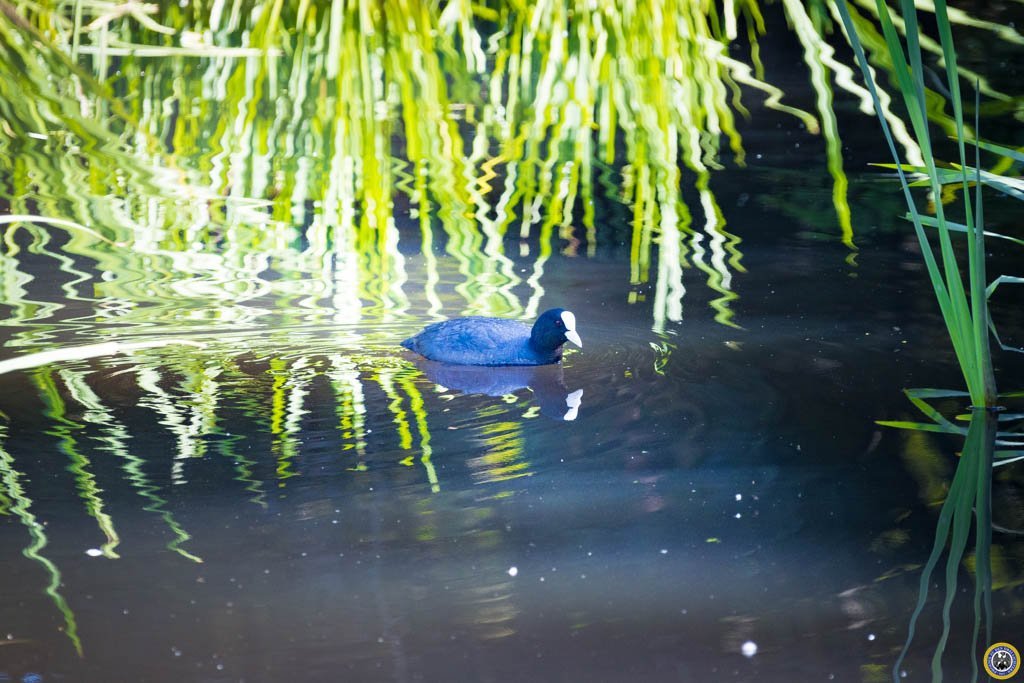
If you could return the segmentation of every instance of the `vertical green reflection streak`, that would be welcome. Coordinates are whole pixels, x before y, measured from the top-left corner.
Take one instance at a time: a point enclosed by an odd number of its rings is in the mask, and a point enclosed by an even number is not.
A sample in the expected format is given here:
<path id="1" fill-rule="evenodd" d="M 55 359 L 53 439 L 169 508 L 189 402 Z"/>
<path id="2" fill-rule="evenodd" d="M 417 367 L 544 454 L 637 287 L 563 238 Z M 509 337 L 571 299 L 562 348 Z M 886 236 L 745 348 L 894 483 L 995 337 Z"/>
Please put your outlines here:
<path id="1" fill-rule="evenodd" d="M 169 550 L 200 564 L 203 560 L 180 547 L 192 537 L 177 522 L 171 512 L 164 507 L 167 501 L 158 495 L 159 487 L 152 483 L 144 471 L 145 461 L 131 452 L 127 445 L 131 437 L 128 430 L 102 402 L 99 397 L 88 384 L 84 375 L 76 371 L 66 368 L 58 372 L 73 398 L 87 409 L 83 419 L 99 428 L 100 435 L 96 438 L 102 445 L 100 449 L 112 453 L 123 461 L 123 468 L 132 486 L 140 497 L 149 501 L 143 510 L 158 513 L 175 537 L 166 546 Z"/>
<path id="2" fill-rule="evenodd" d="M 409 421 L 406 411 L 402 407 L 402 396 L 395 390 L 394 383 L 395 371 L 390 369 L 381 369 L 376 374 L 375 379 L 389 400 L 388 409 L 392 416 L 399 438 L 399 447 L 403 450 L 411 450 L 413 442 Z"/>
<path id="3" fill-rule="evenodd" d="M 299 451 L 298 435 L 301 430 L 301 417 L 308 412 L 304 407 L 304 400 L 308 392 L 307 385 L 315 377 L 316 369 L 310 366 L 307 357 L 302 356 L 289 366 L 286 360 L 279 358 L 270 359 L 270 371 L 273 378 L 272 391 L 271 432 L 273 436 L 272 451 L 277 459 L 276 473 L 279 487 L 284 488 L 286 479 L 300 474 L 293 469 L 294 461 Z"/>
<path id="4" fill-rule="evenodd" d="M 977 648 L 982 612 L 985 616 L 985 642 L 989 641 L 992 626 L 990 553 L 991 549 L 991 482 L 997 424 L 995 413 L 981 409 L 973 409 L 962 452 L 948 494 L 939 514 L 932 551 L 922 571 L 917 602 L 909 623 L 907 639 L 894 665 L 892 672 L 894 683 L 901 680 L 900 668 L 914 638 L 917 622 L 926 604 L 935 569 L 948 543 L 949 548 L 945 568 L 945 590 L 942 611 L 943 629 L 931 659 L 932 681 L 942 681 L 942 660 L 951 627 L 951 606 L 957 594 L 958 575 L 970 535 L 971 519 L 975 519 L 976 563 L 974 600 L 975 622 L 970 656 L 974 664 L 974 680 L 977 680 Z"/>
<path id="5" fill-rule="evenodd" d="M 18 271 L 19 260 L 17 257 L 20 251 L 13 238 L 18 225 L 4 226 L 5 234 L 6 253 L 0 261 L 3 271 L 4 294 L 10 293 L 10 298 L 3 298 L 4 303 L 14 308 L 11 322 L 20 325 L 48 319 L 55 316 L 63 306 L 59 303 L 28 299 L 26 287 L 31 284 L 33 277 L 29 273 Z M 28 253 L 52 256 L 46 249 L 46 244 L 51 240 L 44 230 L 33 224 L 24 223 L 20 226 L 33 238 L 27 248 Z M 35 330 L 39 336 L 46 336 L 45 327 L 41 334 L 37 325 Z"/>
<path id="6" fill-rule="evenodd" d="M 860 41 L 866 49 L 867 58 L 875 65 L 880 66 L 890 75 L 893 70 L 885 39 L 872 22 L 855 11 L 851 3 L 847 3 L 847 8 Z M 891 99 L 885 88 L 877 88 L 880 104 L 893 136 L 904 149 L 907 162 L 912 165 L 925 166 L 920 147 L 908 131 L 902 118 L 895 115 L 890 109 Z M 834 7 L 832 13 L 837 22 L 842 26 L 842 21 Z M 874 10 L 873 2 L 866 5 L 870 10 Z"/>
<path id="7" fill-rule="evenodd" d="M 434 253 L 433 236 L 430 220 L 431 213 L 426 188 L 426 170 L 423 162 L 417 162 L 415 168 L 415 186 L 414 203 L 418 208 L 421 236 L 421 253 L 424 259 L 426 274 L 424 286 L 425 293 L 429 306 L 427 313 L 433 317 L 440 317 L 443 306 L 437 292 L 437 286 L 440 281 L 437 259 Z"/>
<path id="8" fill-rule="evenodd" d="M 245 440 L 244 435 L 222 435 L 217 447 L 218 452 L 224 457 L 229 459 L 233 464 L 236 474 L 235 479 L 245 485 L 245 490 L 254 495 L 248 500 L 264 508 L 268 506 L 266 499 L 266 493 L 263 489 L 263 482 L 252 475 L 257 462 L 241 454 L 241 452 L 235 450 L 235 445 Z"/>
<path id="9" fill-rule="evenodd" d="M 214 447 L 221 456 L 230 460 L 235 472 L 235 480 L 244 485 L 245 490 L 254 495 L 248 500 L 264 508 L 267 508 L 265 485 L 263 480 L 253 475 L 258 462 L 244 455 L 241 449 L 236 450 L 236 446 L 246 440 L 245 434 L 229 434 L 218 428 L 214 431 L 219 437 Z M 260 423 L 265 420 L 266 406 L 262 398 L 262 385 L 256 391 L 248 390 L 253 378 L 243 373 L 234 360 L 224 360 L 224 390 L 231 399 L 231 406 L 240 410 L 245 417 Z M 242 390 L 231 392 L 231 388 L 242 385 Z"/>
<path id="10" fill-rule="evenodd" d="M 30 510 L 32 504 L 19 480 L 21 476 L 14 466 L 14 460 L 4 447 L 4 442 L 7 438 L 7 426 L 0 422 L 0 478 L 3 482 L 4 494 L 15 503 L 11 509 L 28 531 L 31 541 L 22 552 L 26 557 L 39 563 L 50 578 L 45 590 L 64 619 L 64 632 L 71 641 L 78 655 L 83 656 L 83 648 L 77 632 L 77 623 L 73 612 L 66 600 L 59 591 L 61 584 L 61 574 L 56 565 L 40 553 L 48 542 L 43 526 Z"/>
<path id="11" fill-rule="evenodd" d="M 135 368 L 139 386 L 146 394 L 140 400 L 140 404 L 153 409 L 160 417 L 159 422 L 177 437 L 177 447 L 174 452 L 171 473 L 172 484 L 176 485 L 185 484 L 184 463 L 190 458 L 203 456 L 205 445 L 197 438 L 198 430 L 193 430 L 186 408 L 182 406 L 180 401 L 160 386 L 161 374 L 160 366 L 150 367 L 140 365 Z"/>
<path id="12" fill-rule="evenodd" d="M 359 380 L 359 372 L 352 361 L 340 355 L 332 355 L 330 359 L 330 368 L 327 372 L 335 397 L 335 410 L 342 439 L 345 443 L 343 450 L 355 449 L 357 461 L 353 468 L 359 471 L 365 469 L 366 443 L 365 420 L 366 409 L 362 385 Z"/>
<path id="13" fill-rule="evenodd" d="M 400 385 L 410 400 L 410 409 L 415 419 L 420 439 L 419 445 L 421 454 L 420 461 L 424 468 L 433 493 L 440 492 L 439 480 L 431 458 L 432 454 L 431 439 L 423 398 L 421 393 L 412 381 L 406 375 L 399 379 Z"/>
<path id="14" fill-rule="evenodd" d="M 696 183 L 705 219 L 703 232 L 694 232 L 693 241 L 693 264 L 707 275 L 706 285 L 720 295 L 708 304 L 716 311 L 715 320 L 720 323 L 735 328 L 740 328 L 732 319 L 734 314 L 730 307 L 731 302 L 738 299 L 739 295 L 732 290 L 732 274 L 726 264 L 739 272 L 746 272 L 740 262 L 742 255 L 738 248 L 741 239 L 724 229 L 725 219 L 709 187 L 710 173 L 706 172 L 699 173 Z M 710 237 L 707 250 L 700 244 L 704 234 Z M 710 250 L 710 264 L 704 260 L 704 255 Z"/>
<path id="15" fill-rule="evenodd" d="M 826 66 L 836 63 L 833 58 L 834 50 L 822 37 L 820 7 L 814 4 L 810 7 L 813 17 L 809 15 L 803 4 L 796 0 L 784 0 L 786 11 L 804 48 L 804 60 L 808 67 L 812 86 L 815 92 L 818 112 L 826 145 L 826 164 L 833 179 L 833 204 L 840 227 L 842 243 L 851 250 L 856 250 L 849 204 L 847 198 L 848 180 L 842 167 L 842 147 L 833 106 L 833 98 Z"/>
<path id="16" fill-rule="evenodd" d="M 32 379 L 38 388 L 45 405 L 44 413 L 53 420 L 54 424 L 46 433 L 59 439 L 61 451 L 71 460 L 68 470 L 74 474 L 79 495 L 84 500 L 88 514 L 94 518 L 107 540 L 101 549 L 105 557 L 113 559 L 119 557 L 115 551 L 120 542 L 111 518 L 104 512 L 104 503 L 101 496 L 102 490 L 97 484 L 95 477 L 90 470 L 92 461 L 80 451 L 75 434 L 82 430 L 85 426 L 66 418 L 66 406 L 51 370 L 47 368 L 41 368 L 31 374 Z"/>

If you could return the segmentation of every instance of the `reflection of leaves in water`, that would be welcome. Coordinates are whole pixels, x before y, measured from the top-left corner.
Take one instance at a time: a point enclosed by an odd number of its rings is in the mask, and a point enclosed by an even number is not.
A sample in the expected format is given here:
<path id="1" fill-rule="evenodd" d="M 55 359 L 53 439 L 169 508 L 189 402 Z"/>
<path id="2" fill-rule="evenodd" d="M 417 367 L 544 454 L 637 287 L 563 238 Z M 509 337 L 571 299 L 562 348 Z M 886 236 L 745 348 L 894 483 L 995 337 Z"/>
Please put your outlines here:
<path id="1" fill-rule="evenodd" d="M 103 551 L 110 557 L 118 540 L 105 498 L 91 473 L 86 440 L 121 460 L 125 483 L 146 501 L 142 509 L 158 513 L 174 536 L 167 548 L 191 561 L 202 561 L 182 547 L 191 538 L 166 507 L 166 495 L 147 469 L 170 466 L 169 484 L 183 486 L 203 479 L 198 473 L 216 456 L 232 460 L 235 478 L 255 503 L 265 506 L 266 477 L 283 486 L 285 479 L 303 476 L 304 442 L 298 438 L 302 419 L 312 408 L 311 395 L 319 390 L 318 378 L 325 377 L 334 396 L 339 454 L 350 449 L 353 456 L 334 476 L 360 477 L 379 472 L 386 462 L 376 461 L 372 470 L 357 466 L 369 456 L 368 434 L 375 431 L 373 453 L 393 453 L 392 466 L 418 461 L 424 482 L 434 494 L 442 490 L 439 474 L 433 463 L 429 410 L 416 371 L 406 363 L 374 362 L 369 353 L 354 357 L 291 354 L 286 357 L 239 359 L 222 363 L 213 360 L 220 352 L 196 354 L 193 348 L 140 348 L 130 361 L 114 356 L 88 361 L 106 368 L 100 372 L 86 371 L 81 360 L 56 368 L 35 369 L 31 375 L 45 403 L 50 432 L 60 440 L 62 450 L 71 458 L 75 486 L 89 513 L 109 537 Z M 505 416 L 520 413 L 519 407 L 493 402 L 472 410 L 483 423 L 471 438 L 480 456 L 467 461 L 481 482 L 496 484 L 529 472 L 520 425 Z M 169 464 L 163 453 L 143 457 L 132 452 L 131 441 L 137 437 L 118 405 L 155 411 L 158 428 L 174 444 Z M 6 484 L 1 494 L 8 508 L 20 515 L 27 510 L 13 459 L 4 451 Z M 393 432 L 383 426 L 380 415 L 367 412 L 366 398 L 376 393 L 386 396 L 385 417 L 397 427 Z M 265 455 L 241 456 L 261 433 L 272 437 Z M 71 400 L 84 410 L 69 411 Z M 230 418 L 232 433 L 223 431 Z M 29 556 L 45 545 L 45 537 Z M 558 394 L 564 411 L 565 395 Z M 110 391 L 116 398 L 103 398 Z"/>
<path id="2" fill-rule="evenodd" d="M 88 411 L 83 417 L 83 422 L 99 427 L 101 435 L 95 438 L 101 443 L 100 448 L 115 455 L 124 461 L 123 467 L 129 481 L 138 494 L 149 502 L 144 509 L 159 513 L 175 537 L 168 545 L 169 549 L 195 562 L 202 562 L 200 558 L 182 549 L 180 545 L 190 539 L 190 535 L 179 525 L 170 511 L 165 508 L 166 502 L 159 494 L 159 487 L 153 484 L 145 473 L 145 460 L 131 452 L 127 446 L 131 436 L 128 427 L 116 418 L 114 412 L 103 404 L 100 398 L 88 384 L 84 375 L 69 368 L 64 368 L 59 373 L 69 392 Z"/>
<path id="3" fill-rule="evenodd" d="M 942 679 L 942 658 L 951 629 L 951 611 L 961 567 L 966 567 L 974 576 L 973 610 L 974 626 L 970 656 L 976 674 L 979 643 L 988 643 L 992 629 L 992 591 L 1005 589 L 1019 583 L 1017 570 L 1009 566 L 1008 561 L 1015 552 L 1008 552 L 1012 545 L 992 544 L 992 531 L 1001 529 L 993 520 L 993 507 L 1004 512 L 1014 508 L 1011 489 L 1002 490 L 998 498 L 1010 497 L 1009 502 L 993 501 L 992 486 L 1000 464 L 1010 461 L 996 449 L 1019 433 L 1020 415 L 1012 411 L 1005 412 L 974 410 L 964 414 L 956 414 L 968 397 L 965 392 L 934 389 L 915 389 L 905 391 L 914 406 L 929 422 L 886 421 L 879 424 L 907 430 L 907 449 L 908 465 L 919 480 L 925 502 L 929 504 L 941 503 L 932 550 L 921 572 L 917 603 L 911 616 L 906 643 L 892 670 L 893 681 L 900 680 L 902 666 L 917 632 L 917 627 L 934 583 L 933 575 L 946 551 L 942 608 L 942 629 L 934 648 L 931 665 L 933 681 Z M 945 467 L 948 458 L 926 441 L 936 432 L 964 438 L 962 450 L 951 475 Z M 1011 403 L 1022 395 L 1019 391 L 1000 395 L 1001 401 Z M 974 550 L 969 548 L 973 516 Z"/>
<path id="4" fill-rule="evenodd" d="M 942 658 L 951 627 L 951 607 L 957 592 L 958 573 L 967 548 L 971 519 L 975 519 L 975 549 L 974 630 L 970 655 L 977 677 L 977 653 L 982 620 L 984 620 L 984 643 L 989 642 L 992 629 L 992 610 L 990 553 L 991 547 L 991 487 L 993 450 L 997 426 L 995 415 L 991 411 L 975 410 L 967 432 L 960 460 L 938 518 L 933 549 L 922 571 L 917 603 L 911 616 L 906 643 L 893 667 L 893 681 L 900 680 L 902 663 L 913 641 L 919 616 L 925 607 L 932 582 L 932 575 L 948 543 L 949 547 L 945 570 L 945 590 L 942 614 L 943 627 L 932 660 L 932 680 L 941 680 Z"/>
<path id="5" fill-rule="evenodd" d="M 406 311 L 479 313 L 532 318 L 544 293 L 544 274 L 554 253 L 594 256 L 598 245 L 618 243 L 615 226 L 596 223 L 594 177 L 607 197 L 627 205 L 631 269 L 629 301 L 640 303 L 651 284 L 654 330 L 681 319 L 685 270 L 702 270 L 717 321 L 733 326 L 734 275 L 743 272 L 738 237 L 728 231 L 710 182 L 725 143 L 739 165 L 746 156 L 733 117 L 751 112 L 743 101 L 763 92 L 766 105 L 797 118 L 812 132 L 818 120 L 785 104 L 760 58 L 766 27 L 756 1 L 716 8 L 597 5 L 573 9 L 558 4 L 430 7 L 394 1 L 369 10 L 357 4 L 242 2 L 229 13 L 155 5 L 152 20 L 174 34 L 158 41 L 129 15 L 103 18 L 104 30 L 76 30 L 71 16 L 14 2 L 29 18 L 0 32 L 9 135 L 0 137 L 0 193 L 13 212 L 54 217 L 29 229 L 36 249 L 58 261 L 67 298 L 93 301 L 102 325 L 153 324 L 212 329 L 214 325 L 318 324 L 397 319 Z M 832 56 L 833 3 L 784 3 L 784 12 L 804 47 L 833 179 L 832 206 L 844 243 L 853 243 L 830 82 L 866 102 L 862 89 Z M 18 320 L 44 324 L 67 304 L 31 294 L 37 278 L 12 238 L 21 227 L 7 228 L 3 286 Z M 401 249 L 397 218 L 407 211 L 419 228 L 413 258 Z M 56 44 L 20 35 L 31 21 L 41 23 Z M 41 326 L 19 333 L 19 343 L 39 344 L 49 332 Z M 64 48 L 89 64 L 102 85 L 71 65 Z M 744 33 L 749 44 L 749 67 L 731 46 Z M 522 268 L 505 251 L 509 238 L 518 236 Z M 82 27 L 99 18 L 99 9 L 83 4 Z M 1016 32 L 984 24 L 1003 40 L 1015 41 Z M 662 27 L 654 40 L 636 40 L 652 24 Z M 878 36 L 869 18 L 857 15 L 858 27 Z M 681 191 L 691 184 L 698 197 L 691 205 Z M 58 247 L 47 232 L 68 230 Z"/>
<path id="6" fill-rule="evenodd" d="M 70 462 L 67 469 L 74 474 L 79 495 L 85 503 L 87 513 L 94 518 L 107 540 L 102 549 L 104 556 L 115 560 L 118 556 L 115 550 L 120 542 L 111 517 L 105 512 L 102 491 L 97 484 L 90 460 L 80 447 L 77 435 L 82 431 L 83 426 L 66 416 L 66 406 L 51 369 L 40 369 L 33 373 L 33 379 L 46 405 L 45 414 L 54 421 L 48 433 L 59 438 L 60 449 L 68 458 Z"/>
<path id="7" fill-rule="evenodd" d="M 0 179 L 19 212 L 49 215 L 112 231 L 130 250 L 115 249 L 85 233 L 73 235 L 72 248 L 111 275 L 95 285 L 109 319 L 122 322 L 184 321 L 181 299 L 210 306 L 210 320 L 251 323 L 267 313 L 257 300 L 271 295 L 279 309 L 317 320 L 391 315 L 416 306 L 438 316 L 444 306 L 466 312 L 532 317 L 543 292 L 543 272 L 559 238 L 568 254 L 578 254 L 575 218 L 581 217 L 588 256 L 603 237 L 594 222 L 593 164 L 624 167 L 619 183 L 634 215 L 633 281 L 642 284 L 655 277 L 655 328 L 681 318 L 682 268 L 688 260 L 706 272 L 720 322 L 730 322 L 731 274 L 740 271 L 738 240 L 727 233 L 706 178 L 723 135 L 740 161 L 743 151 L 731 112 L 745 112 L 736 80 L 769 91 L 755 49 L 756 77 L 718 47 L 745 28 L 753 40 L 765 30 L 755 3 L 742 3 L 718 17 L 692 10 L 666 15 L 659 41 L 631 40 L 655 20 L 655 8 L 643 2 L 627 12 L 613 6 L 583 7 L 573 14 L 561 5 L 500 5 L 481 22 L 450 5 L 445 12 L 393 1 L 370 13 L 350 4 L 315 13 L 310 5 L 260 5 L 228 17 L 161 7 L 152 19 L 178 33 L 204 36 L 197 47 L 153 58 L 135 50 L 148 38 L 132 20 L 115 18 L 117 73 L 109 75 L 96 51 L 97 33 L 72 33 L 68 17 L 49 16 L 56 35 L 75 45 L 115 90 L 141 93 L 128 99 L 131 114 L 105 128 L 67 125 L 79 138 L 105 140 L 106 147 L 136 148 L 132 127 L 168 144 L 180 174 L 154 173 L 150 183 L 134 182 L 129 198 L 124 174 L 92 174 L 47 168 L 48 160 L 72 157 L 93 170 L 113 162 L 134 169 L 141 155 L 98 154 L 87 144 L 71 154 L 10 155 L 38 166 L 37 172 Z M 424 274 L 413 273 L 397 247 L 396 202 L 408 203 L 420 225 Z M 55 73 L 61 69 L 58 48 L 25 46 L 11 28 L 3 47 L 28 64 L 42 55 Z M 697 231 L 680 192 L 680 166 L 695 170 L 704 225 Z M 215 36 L 217 43 L 275 52 L 273 59 L 208 58 L 201 45 Z M 78 100 L 59 88 L 49 94 L 49 119 L 78 123 Z M 518 232 L 534 261 L 523 279 L 504 252 L 503 239 Z M 458 264 L 455 290 L 443 294 L 434 248 L 440 245 Z M 43 116 L 23 112 L 9 123 L 32 131 Z M 427 282 L 423 301 L 404 290 L 412 276 Z M 768 103 L 813 124 L 812 117 L 778 103 L 774 91 Z M 107 102 L 96 88 L 84 92 L 98 109 Z M 809 29 L 809 45 L 823 54 L 821 35 Z M 10 87 L 28 87 L 31 82 L 14 72 Z M 480 48 L 493 69 L 481 77 Z M 653 247 L 659 247 L 657 270 L 650 268 Z M 42 150 L 55 143 L 28 139 Z"/>
<path id="8" fill-rule="evenodd" d="M 29 533 L 31 541 L 22 552 L 26 557 L 37 562 L 45 569 L 50 579 L 45 589 L 64 619 L 64 632 L 71 641 L 77 653 L 83 655 L 82 645 L 77 632 L 77 624 L 74 613 L 59 590 L 62 583 L 61 574 L 56 565 L 41 553 L 48 543 L 43 525 L 31 511 L 32 502 L 21 483 L 22 476 L 15 468 L 14 459 L 4 446 L 7 436 L 7 428 L 5 424 L 0 423 L 0 478 L 2 478 L 4 495 L 15 504 L 9 510 L 16 515 Z"/>

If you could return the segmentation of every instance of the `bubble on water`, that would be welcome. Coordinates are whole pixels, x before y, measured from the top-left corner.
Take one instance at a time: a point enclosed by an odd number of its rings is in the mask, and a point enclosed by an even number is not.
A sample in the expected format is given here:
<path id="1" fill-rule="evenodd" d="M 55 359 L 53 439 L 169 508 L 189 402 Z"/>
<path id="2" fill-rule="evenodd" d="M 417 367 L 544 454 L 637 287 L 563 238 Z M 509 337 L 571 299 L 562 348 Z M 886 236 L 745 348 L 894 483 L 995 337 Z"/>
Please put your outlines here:
<path id="1" fill-rule="evenodd" d="M 509 576 L 513 577 L 517 576 L 518 572 L 518 570 L 516 566 L 511 566 L 506 572 L 510 575 Z"/>
<path id="2" fill-rule="evenodd" d="M 743 655 L 749 658 L 754 656 L 758 652 L 758 647 L 756 643 L 752 641 L 745 641 L 741 647 L 741 651 Z"/>
<path id="3" fill-rule="evenodd" d="M 90 548 L 85 551 L 85 554 L 91 557 L 98 557 L 103 554 L 102 550 L 95 548 Z"/>

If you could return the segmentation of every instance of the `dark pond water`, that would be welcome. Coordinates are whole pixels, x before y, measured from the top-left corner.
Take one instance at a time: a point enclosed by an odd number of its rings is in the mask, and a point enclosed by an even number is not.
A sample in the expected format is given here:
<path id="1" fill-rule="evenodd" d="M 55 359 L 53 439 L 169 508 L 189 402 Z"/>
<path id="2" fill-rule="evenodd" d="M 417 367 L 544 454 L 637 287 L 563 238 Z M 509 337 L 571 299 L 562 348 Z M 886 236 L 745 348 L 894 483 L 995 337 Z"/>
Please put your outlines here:
<path id="1" fill-rule="evenodd" d="M 902 646 L 960 441 L 940 435 L 880 427 L 875 421 L 922 419 L 902 392 L 909 387 L 960 388 L 962 383 L 928 283 L 894 183 L 863 165 L 885 157 L 873 123 L 848 95 L 837 103 L 855 248 L 845 244 L 824 142 L 794 119 L 759 108 L 741 128 L 748 154 L 746 168 L 728 162 L 706 189 L 690 170 L 680 175 L 681 200 L 693 213 L 693 227 L 636 219 L 630 168 L 610 169 L 592 199 L 589 229 L 578 204 L 566 225 L 465 236 L 397 199 L 386 229 L 325 237 L 301 221 L 233 253 L 232 234 L 208 230 L 149 251 L 140 239 L 130 257 L 46 222 L 6 233 L 0 362 L 55 348 L 61 357 L 0 374 L 0 681 L 888 681 Z M 534 369 L 454 368 L 423 363 L 397 343 L 431 320 L 471 312 L 529 319 L 553 305 L 573 310 L 584 344 L 560 365 Z M 1024 645 L 1024 548 L 1019 535 L 996 533 L 993 542 L 993 639 Z M 971 681 L 976 666 L 971 556 L 963 564 L 943 666 L 947 681 Z M 931 661 L 940 636 L 944 580 L 937 579 L 899 677 L 931 681 Z M 1022 527 L 1022 480 L 1015 464 L 998 472 L 991 492 L 994 522 L 1005 529 Z M 1024 314 L 1008 295 L 993 302 L 1003 341 L 1024 344 Z M 1002 389 L 1020 390 L 1024 364 L 1004 352 L 996 358 Z M 1013 202 L 994 196 L 986 212 L 1008 230 Z M 1015 261 L 993 248 L 992 273 L 1012 272 Z M 798 105 L 814 100 L 796 76 L 787 86 Z M 935 401 L 946 416 L 964 412 L 965 401 Z"/>

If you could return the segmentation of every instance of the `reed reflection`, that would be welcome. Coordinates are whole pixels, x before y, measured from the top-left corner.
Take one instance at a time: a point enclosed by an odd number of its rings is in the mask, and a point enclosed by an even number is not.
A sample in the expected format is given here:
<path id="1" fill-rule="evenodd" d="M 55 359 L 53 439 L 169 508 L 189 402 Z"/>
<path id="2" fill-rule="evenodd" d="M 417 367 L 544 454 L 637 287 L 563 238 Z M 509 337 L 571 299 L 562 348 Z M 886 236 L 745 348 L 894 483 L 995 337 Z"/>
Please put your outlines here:
<path id="1" fill-rule="evenodd" d="M 719 8 L 600 5 L 591 7 L 448 4 L 444 10 L 394 0 L 375 8 L 346 4 L 245 2 L 229 12 L 183 12 L 175 6 L 156 6 L 145 24 L 85 4 L 78 18 L 27 11 L 27 20 L 0 28 L 11 136 L 0 136 L 1 158 L 12 160 L 0 175 L 0 196 L 9 203 L 0 284 L 19 321 L 34 323 L 15 343 L 45 343 L 47 322 L 67 317 L 68 300 L 90 302 L 105 325 L 258 325 L 273 313 L 286 323 L 387 321 L 412 313 L 434 317 L 469 314 L 532 318 L 544 293 L 545 271 L 553 254 L 591 258 L 617 237 L 595 219 L 596 181 L 607 198 L 627 206 L 631 219 L 629 302 L 642 303 L 653 281 L 652 326 L 657 332 L 682 319 L 685 271 L 702 270 L 716 320 L 734 326 L 735 277 L 744 272 L 739 236 L 730 232 L 713 190 L 713 178 L 728 160 L 742 166 L 748 159 L 735 117 L 749 115 L 752 96 L 825 138 L 835 211 L 843 243 L 854 245 L 831 85 L 859 99 L 866 114 L 864 91 L 833 57 L 834 5 L 784 2 L 784 9 L 804 49 L 820 118 L 786 104 L 759 57 L 768 31 L 757 1 Z M 32 235 L 30 248 L 59 260 L 65 300 L 46 295 L 15 236 L 20 224 Z M 1017 32 L 957 15 L 953 20 L 982 27 L 1003 41 L 1019 40 Z M 182 46 L 146 44 L 155 25 Z M 742 34 L 749 42 L 749 55 L 723 49 Z M 31 77 L 48 68 L 79 88 L 64 89 L 61 79 Z M 663 29 L 649 41 L 631 40 L 655 23 Z M 860 28 L 877 37 L 869 15 L 854 14 Z M 895 129 L 912 164 L 917 148 Z M 409 250 L 419 251 L 418 271 L 410 271 Z M 46 120 L 61 121 L 61 131 L 39 128 Z M 1008 98 L 981 81 L 984 93 L 1004 100 Z M 878 68 L 887 69 L 880 50 L 871 52 Z M 518 239 L 519 254 L 506 253 L 511 239 Z M 683 197 L 683 188 L 695 190 L 696 202 Z M 928 113 L 947 126 L 940 109 Z"/>
<path id="2" fill-rule="evenodd" d="M 49 500 L 72 494 L 106 539 L 96 552 L 114 561 L 148 552 L 133 533 L 127 539 L 117 532 L 118 522 L 151 525 L 157 519 L 166 549 L 174 557 L 202 564 L 198 548 L 206 543 L 203 532 L 187 531 L 168 501 L 211 480 L 235 482 L 221 494 L 264 510 L 287 495 L 303 496 L 314 482 L 306 477 L 330 476 L 343 485 L 361 480 L 382 487 L 387 479 L 405 488 L 398 499 L 431 509 L 430 497 L 444 490 L 442 470 L 496 486 L 500 498 L 503 483 L 531 473 L 521 421 L 540 412 L 558 421 L 575 419 L 583 390 L 568 391 L 560 365 L 535 368 L 448 368 L 427 362 L 419 367 L 383 356 L 321 355 L 294 351 L 267 357 L 245 352 L 227 353 L 237 339 L 204 346 L 135 347 L 132 358 L 99 355 L 98 348 L 82 358 L 41 358 L 42 366 L 11 369 L 4 381 L 29 380 L 43 406 L 44 431 L 54 439 L 71 475 L 67 480 L 28 481 L 19 470 L 7 425 L 0 425 L 1 513 L 15 513 L 34 539 L 23 554 L 45 568 L 52 579 L 44 590 L 64 617 L 64 629 L 77 651 L 83 651 L 57 566 L 41 553 L 48 544 L 45 527 L 32 511 L 31 489 L 36 488 Z M 422 375 L 453 390 L 505 398 L 475 406 L 453 423 L 438 410 L 436 394 L 423 390 Z M 491 514 L 474 505 L 448 511 L 452 523 L 475 530 Z M 18 447 L 32 443 L 39 430 L 15 427 Z M 532 390 L 532 407 L 509 397 L 525 388 Z M 503 633 L 512 632 L 496 624 L 506 619 L 491 613 L 484 621 Z M 137 454 L 148 442 L 165 444 L 147 457 Z M 0 408 L 5 411 L 14 392 L 7 392 Z M 341 466 L 324 469 L 315 465 L 335 461 Z M 446 471 L 434 462 L 441 453 Z M 325 450 L 335 455 L 320 461 Z M 311 418 L 321 426 L 311 430 Z"/>
<path id="3" fill-rule="evenodd" d="M 83 653 L 82 644 L 78 634 L 76 617 L 62 591 L 62 575 L 56 564 L 41 553 L 50 541 L 45 531 L 45 525 L 32 510 L 33 502 L 26 490 L 23 475 L 17 470 L 14 458 L 7 449 L 8 426 L 0 420 L 0 475 L 6 500 L 5 513 L 9 511 L 15 515 L 28 532 L 30 540 L 22 552 L 25 557 L 38 563 L 46 573 L 48 580 L 43 590 L 52 601 L 58 612 L 62 615 L 64 623 L 64 632 L 79 655 Z"/>
<path id="4" fill-rule="evenodd" d="M 936 586 L 935 572 L 945 554 L 942 588 L 938 590 L 941 601 L 941 627 L 934 645 L 924 645 L 930 652 L 931 681 L 943 681 L 943 656 L 966 657 L 971 662 L 972 680 L 978 681 L 980 655 L 998 638 L 994 630 L 993 591 L 1009 588 L 1006 582 L 994 587 L 993 570 L 1009 556 L 1003 541 L 993 544 L 994 529 L 1009 543 L 1016 532 L 993 523 L 993 481 L 1002 467 L 1022 458 L 1019 425 L 1021 414 L 971 408 L 968 414 L 956 416 L 969 422 L 965 428 L 947 418 L 931 401 L 962 401 L 966 394 L 961 392 L 934 390 L 908 390 L 908 394 L 915 406 L 931 421 L 919 423 L 905 421 L 881 423 L 910 430 L 911 437 L 933 432 L 963 436 L 962 449 L 947 490 L 935 491 L 932 485 L 930 496 L 944 495 L 936 525 L 932 550 L 921 571 L 917 600 L 909 621 L 906 640 L 891 670 L 893 683 L 907 678 L 907 660 L 932 593 Z M 965 647 L 966 638 L 949 639 L 953 630 L 952 609 L 957 595 L 965 592 L 958 588 L 961 572 L 966 568 L 974 580 L 970 613 L 973 623 L 970 647 Z M 1020 612 L 1019 607 L 1007 606 L 999 612 L 1003 619 Z M 969 546 L 973 528 L 973 549 Z M 1017 394 L 1005 394 L 1004 400 Z"/>

